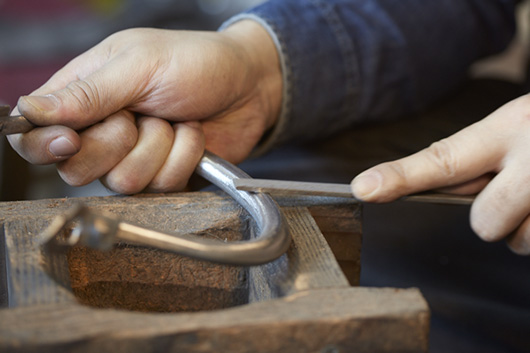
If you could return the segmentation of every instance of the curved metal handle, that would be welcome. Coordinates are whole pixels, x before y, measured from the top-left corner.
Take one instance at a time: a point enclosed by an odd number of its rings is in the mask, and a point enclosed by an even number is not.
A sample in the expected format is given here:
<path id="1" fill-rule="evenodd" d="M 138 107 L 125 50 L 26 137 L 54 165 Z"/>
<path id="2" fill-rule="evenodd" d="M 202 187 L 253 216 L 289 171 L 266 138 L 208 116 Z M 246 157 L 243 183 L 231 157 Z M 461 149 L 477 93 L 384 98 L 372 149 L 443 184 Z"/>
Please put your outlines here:
<path id="1" fill-rule="evenodd" d="M 185 234 L 177 235 L 171 235 L 147 229 L 119 221 L 113 218 L 94 213 L 83 206 L 77 206 L 64 215 L 56 218 L 44 232 L 45 246 L 48 250 L 55 251 L 57 247 L 70 246 L 77 244 L 81 244 L 102 249 L 108 248 L 118 239 L 155 247 L 165 250 L 173 251 L 184 256 L 226 264 L 248 266 L 264 264 L 278 258 L 288 249 L 291 239 L 285 225 L 283 215 L 275 202 L 270 196 L 260 193 L 250 193 L 237 190 L 234 185 L 233 179 L 250 177 L 240 169 L 210 152 L 206 151 L 196 169 L 196 173 L 208 180 L 226 192 L 248 211 L 256 223 L 258 234 L 251 240 L 226 243 Z M 65 242 L 59 235 L 73 220 L 80 220 L 79 224 Z"/>
<path id="2" fill-rule="evenodd" d="M 236 189 L 233 180 L 239 178 L 245 178 L 249 176 L 240 169 L 210 152 L 206 151 L 196 169 L 196 173 L 208 180 L 226 192 L 248 211 L 256 223 L 259 233 L 251 240 L 242 242 L 224 243 L 220 244 L 217 242 L 208 249 L 210 260 L 239 265 L 255 265 L 269 262 L 279 257 L 288 250 L 291 240 L 290 235 L 285 225 L 284 217 L 277 203 L 268 194 L 242 192 Z"/>

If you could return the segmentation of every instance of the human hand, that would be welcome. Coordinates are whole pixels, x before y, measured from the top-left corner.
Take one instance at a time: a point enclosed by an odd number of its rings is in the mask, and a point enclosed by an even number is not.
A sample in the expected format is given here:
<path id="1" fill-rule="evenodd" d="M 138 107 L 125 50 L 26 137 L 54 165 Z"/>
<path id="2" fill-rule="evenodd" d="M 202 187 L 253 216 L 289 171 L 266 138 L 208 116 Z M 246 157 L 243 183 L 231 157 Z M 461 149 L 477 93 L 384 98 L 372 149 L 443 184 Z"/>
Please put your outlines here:
<path id="1" fill-rule="evenodd" d="M 357 198 L 370 202 L 387 202 L 408 194 L 433 189 L 456 194 L 478 194 L 471 208 L 470 220 L 472 229 L 485 241 L 495 241 L 505 238 L 509 247 L 518 254 L 530 255 L 530 141 L 530 95 L 526 95 L 506 104 L 482 120 L 445 139 L 436 142 L 427 148 L 413 155 L 394 161 L 380 164 L 358 175 L 352 182 L 352 191 Z"/>
<path id="2" fill-rule="evenodd" d="M 248 155 L 267 129 L 273 125 L 279 112 L 281 101 L 281 75 L 276 50 L 269 36 L 261 26 L 251 21 L 240 21 L 221 32 L 200 32 L 142 29 L 127 30 L 114 34 L 95 47 L 76 58 L 59 71 L 45 84 L 30 95 L 19 100 L 18 111 L 39 127 L 28 133 L 10 136 L 9 140 L 14 149 L 29 162 L 37 164 L 56 164 L 62 178 L 71 185 L 83 185 L 99 178 L 109 188 L 119 193 L 130 194 L 145 190 L 159 192 L 175 191 L 184 188 L 205 148 L 234 163 L 240 162 Z"/>

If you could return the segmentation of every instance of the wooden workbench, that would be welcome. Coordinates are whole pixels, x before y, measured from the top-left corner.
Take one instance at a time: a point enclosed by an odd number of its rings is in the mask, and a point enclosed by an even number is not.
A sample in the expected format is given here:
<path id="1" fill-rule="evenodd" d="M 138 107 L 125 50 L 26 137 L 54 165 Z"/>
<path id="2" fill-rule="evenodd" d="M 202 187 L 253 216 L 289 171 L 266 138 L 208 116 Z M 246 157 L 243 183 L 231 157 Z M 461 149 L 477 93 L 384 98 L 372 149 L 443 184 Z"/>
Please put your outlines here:
<path id="1" fill-rule="evenodd" d="M 0 351 L 47 352 L 71 351 L 82 352 L 329 352 L 426 352 L 428 344 L 429 308 L 417 289 L 369 288 L 359 287 L 361 236 L 361 210 L 359 204 L 344 199 L 324 198 L 277 198 L 287 219 L 293 242 L 287 254 L 269 264 L 249 268 L 221 265 L 190 259 L 156 249 L 119 243 L 109 253 L 83 248 L 73 248 L 65 257 L 64 266 L 70 277 L 66 287 L 60 285 L 43 270 L 42 262 L 47 261 L 39 246 L 39 235 L 52 219 L 78 200 L 97 210 L 112 213 L 129 222 L 167 232 L 187 232 L 227 241 L 240 240 L 252 232 L 252 223 L 244 210 L 222 193 L 197 192 L 154 196 L 59 199 L 22 202 L 0 203 L 0 214 L 7 265 L 4 285 L 8 290 L 6 308 L 0 310 Z"/>

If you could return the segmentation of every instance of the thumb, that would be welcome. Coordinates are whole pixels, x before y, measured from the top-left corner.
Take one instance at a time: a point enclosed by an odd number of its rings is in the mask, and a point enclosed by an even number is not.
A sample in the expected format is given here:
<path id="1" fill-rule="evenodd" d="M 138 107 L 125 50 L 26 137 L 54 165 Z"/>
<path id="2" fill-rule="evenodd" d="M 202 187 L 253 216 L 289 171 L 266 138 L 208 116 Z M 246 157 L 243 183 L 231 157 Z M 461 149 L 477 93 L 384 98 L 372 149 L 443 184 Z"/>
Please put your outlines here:
<path id="1" fill-rule="evenodd" d="M 92 125 L 120 110 L 131 103 L 137 97 L 136 82 L 130 80 L 130 72 L 125 64 L 118 65 L 115 61 L 108 63 L 96 71 L 83 78 L 69 82 L 66 86 L 48 94 L 24 96 L 19 99 L 17 106 L 20 112 L 27 118 L 37 125 L 41 126 L 56 125 L 63 125 L 76 130 Z"/>

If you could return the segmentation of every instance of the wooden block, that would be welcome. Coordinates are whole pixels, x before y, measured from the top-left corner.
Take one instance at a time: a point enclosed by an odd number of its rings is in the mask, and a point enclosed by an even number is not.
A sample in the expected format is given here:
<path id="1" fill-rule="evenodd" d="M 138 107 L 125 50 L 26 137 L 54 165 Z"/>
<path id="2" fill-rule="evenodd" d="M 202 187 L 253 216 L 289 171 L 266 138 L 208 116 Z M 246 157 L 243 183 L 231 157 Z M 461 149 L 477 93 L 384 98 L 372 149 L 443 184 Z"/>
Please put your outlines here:
<path id="1" fill-rule="evenodd" d="M 110 253 L 74 247 L 55 264 L 69 275 L 68 288 L 63 288 L 45 273 L 42 264 L 43 258 L 38 245 L 38 235 L 56 214 L 64 211 L 73 201 L 64 199 L 8 203 L 0 203 L 0 220 L 3 225 L 8 262 L 9 308 L 0 310 L 0 351 L 41 352 L 71 351 L 88 352 L 112 351 L 217 352 L 423 352 L 427 351 L 429 310 L 418 290 L 374 289 L 349 286 L 345 273 L 350 278 L 358 277 L 358 252 L 338 249 L 360 243 L 360 210 L 358 205 L 342 204 L 333 198 L 279 198 L 293 239 L 292 245 L 286 254 L 272 263 L 248 268 L 220 265 L 182 257 L 161 250 L 119 243 Z M 182 231 L 229 241 L 243 239 L 254 227 L 247 214 L 234 201 L 220 193 L 190 193 L 186 194 L 129 197 L 81 198 L 90 207 L 119 215 L 124 220 L 166 232 Z M 336 248 L 328 244 L 326 234 Z"/>
<path id="2" fill-rule="evenodd" d="M 99 307 L 111 307 L 147 311 L 211 310 L 241 304 L 248 301 L 247 269 L 242 267 L 222 266 L 208 262 L 200 261 L 151 248 L 129 245 L 121 245 L 109 252 L 101 252 L 77 247 L 71 250 L 64 261 L 64 271 L 70 270 L 70 285 L 79 301 Z M 183 195 L 176 199 L 161 198 L 151 199 L 142 197 L 131 199 L 122 197 L 94 199 L 83 199 L 83 202 L 99 210 L 116 214 L 126 221 L 172 233 L 178 229 L 202 236 L 230 241 L 242 239 L 241 228 L 248 227 L 248 217 L 242 213 L 238 206 L 221 197 L 214 195 L 197 204 L 203 195 L 195 197 Z M 73 203 L 69 200 L 59 200 L 47 203 L 53 208 L 38 209 L 44 201 L 33 202 L 33 210 L 40 217 L 29 217 L 31 203 L 9 203 L 13 216 L 4 225 L 8 255 L 9 288 L 8 295 L 8 307 L 49 303 L 61 301 L 75 301 L 70 293 L 59 286 L 44 272 L 41 262 L 49 259 L 42 257 L 37 238 L 55 215 L 63 211 Z"/>
<path id="3" fill-rule="evenodd" d="M 108 253 L 86 248 L 73 248 L 67 256 L 71 279 L 71 286 L 76 298 L 80 303 L 102 308 L 113 308 L 152 312 L 164 312 L 195 311 L 221 309 L 248 303 L 248 285 L 246 269 L 232 266 L 221 266 L 211 263 L 198 261 L 156 249 L 120 244 Z"/>
<path id="4" fill-rule="evenodd" d="M 333 253 L 337 259 L 342 270 L 351 285 L 358 285 L 360 280 L 360 262 L 362 239 L 362 205 L 358 202 L 352 199 L 331 197 L 297 196 L 287 195 L 289 196 L 275 195 L 275 198 L 281 206 L 285 207 L 290 206 L 295 207 L 307 207 L 321 232 L 324 236 Z"/>
<path id="5" fill-rule="evenodd" d="M 418 290 L 378 289 L 351 287 L 307 291 L 274 300 L 254 303 L 230 309 L 207 312 L 171 314 L 136 313 L 109 309 L 101 310 L 79 305 L 54 304 L 23 307 L 7 310 L 0 310 L 0 352 L 59 352 L 63 351 L 90 352 L 114 351 L 133 352 L 229 352 L 233 353 L 290 352 L 349 352 L 368 353 L 391 352 L 426 352 L 429 311 Z"/>
<path id="6" fill-rule="evenodd" d="M 314 205 L 309 208 L 310 212 L 330 247 L 341 268 L 351 285 L 359 285 L 360 279 L 360 263 L 362 240 L 362 209 L 361 204 L 343 200 L 331 205 Z"/>
<path id="7" fill-rule="evenodd" d="M 50 219 L 34 217 L 10 221 L 3 225 L 6 244 L 7 282 L 8 306 L 11 307 L 62 302 L 65 301 L 71 302 L 75 300 L 72 294 L 65 288 L 58 286 L 56 282 L 43 271 L 41 264 L 41 254 L 38 241 L 38 236 L 42 230 L 46 227 Z"/>
<path id="8" fill-rule="evenodd" d="M 288 207 L 283 209 L 294 242 L 286 254 L 276 261 L 260 266 L 250 268 L 251 290 L 249 302 L 262 301 L 282 297 L 302 291 L 323 288 L 335 288 L 348 287 L 349 283 L 340 268 L 323 236 L 306 208 L 300 207 Z"/>

